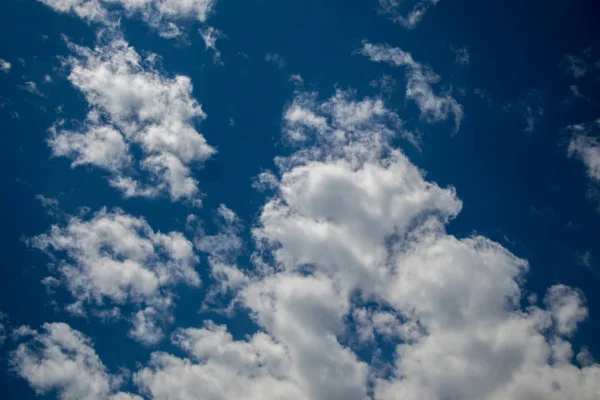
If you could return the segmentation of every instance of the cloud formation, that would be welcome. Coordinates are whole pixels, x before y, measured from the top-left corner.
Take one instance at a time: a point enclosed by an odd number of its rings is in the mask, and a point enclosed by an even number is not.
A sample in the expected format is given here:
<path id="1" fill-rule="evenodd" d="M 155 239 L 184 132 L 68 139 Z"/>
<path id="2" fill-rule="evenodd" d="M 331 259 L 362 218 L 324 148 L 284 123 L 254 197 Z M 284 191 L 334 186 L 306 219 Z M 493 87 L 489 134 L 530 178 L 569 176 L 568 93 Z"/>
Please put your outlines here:
<path id="1" fill-rule="evenodd" d="M 17 331 L 27 336 L 27 342 L 22 343 L 11 354 L 10 365 L 17 374 L 26 379 L 39 396 L 53 392 L 60 400 L 142 400 L 140 396 L 118 391 L 124 380 L 120 375 L 111 375 L 93 349 L 93 344 L 89 338 L 64 323 L 48 323 L 43 325 L 41 332 L 33 330 L 27 327 L 22 327 Z"/>
<path id="2" fill-rule="evenodd" d="M 485 400 L 547 398 L 595 399 L 600 392 L 600 367 L 584 349 L 577 358 L 582 364 L 572 364 L 575 353 L 568 340 L 588 314 L 581 292 L 561 284 L 550 287 L 541 306 L 533 302 L 523 308 L 523 282 L 529 265 L 498 244 L 478 235 L 460 239 L 446 233 L 445 224 L 460 212 L 462 205 L 453 188 L 443 188 L 431 182 L 398 150 L 390 147 L 392 128 L 374 117 L 373 103 L 354 100 L 348 93 L 321 102 L 311 93 L 299 93 L 284 112 L 284 135 L 302 138 L 304 146 L 288 157 L 278 158 L 277 186 L 260 213 L 259 222 L 252 233 L 257 246 L 255 269 L 238 290 L 240 305 L 248 310 L 260 330 L 244 340 L 234 340 L 225 327 L 207 321 L 202 328 L 179 329 L 170 340 L 187 353 L 188 358 L 155 351 L 149 364 L 135 374 L 134 381 L 145 395 L 158 399 L 183 399 L 201 396 L 212 399 L 407 399 L 477 398 Z M 379 358 L 382 342 L 392 343 L 396 350 L 392 362 Z M 374 358 L 359 359 L 357 349 L 368 342 Z M 310 108 L 295 107 L 308 99 L 314 103 Z M 336 101 L 345 105 L 334 113 Z"/>
<path id="3" fill-rule="evenodd" d="M 110 211 L 103 209 L 88 218 L 70 217 L 65 226 L 54 225 L 47 233 L 36 236 L 29 240 L 30 245 L 62 260 L 54 265 L 54 274 L 44 280 L 44 284 L 54 287 L 58 286 L 66 288 L 75 302 L 66 309 L 74 314 L 84 316 L 90 312 L 102 318 L 120 316 L 120 308 L 127 305 L 135 310 L 132 320 L 131 336 L 142 343 L 154 344 L 162 338 L 161 322 L 167 320 L 173 307 L 174 296 L 173 289 L 178 283 L 198 287 L 201 279 L 195 269 L 198 259 L 193 250 L 193 244 L 178 232 L 163 233 L 154 231 L 143 218 L 137 218 L 118 210 Z"/>
<path id="4" fill-rule="evenodd" d="M 10 72 L 12 65 L 11 63 L 3 59 L 0 59 L 0 71 L 6 73 Z"/>
<path id="5" fill-rule="evenodd" d="M 419 24 L 426 13 L 431 7 L 436 5 L 441 0 L 409 0 L 408 2 L 404 0 L 379 0 L 379 11 L 383 14 L 389 15 L 390 19 L 408 29 L 414 29 Z"/>
<path id="6" fill-rule="evenodd" d="M 444 93 L 437 95 L 433 90 L 432 86 L 440 81 L 440 77 L 427 66 L 415 61 L 410 53 L 406 52 L 399 48 L 392 47 L 388 45 L 375 45 L 364 41 L 362 48 L 359 53 L 370 58 L 373 62 L 384 62 L 396 67 L 405 67 L 406 91 L 406 98 L 415 102 L 419 108 L 421 113 L 421 118 L 428 122 L 437 122 L 446 120 L 452 114 L 455 120 L 455 131 L 459 130 L 461 121 L 464 115 L 463 107 L 452 97 L 450 93 Z"/>
<path id="7" fill-rule="evenodd" d="M 195 122 L 206 117 L 200 105 L 192 96 L 192 84 L 187 76 L 168 77 L 160 73 L 153 65 L 155 57 L 149 56 L 144 59 L 123 40 L 114 40 L 107 45 L 91 49 L 70 44 L 74 55 L 65 60 L 65 65 L 70 69 L 69 80 L 85 96 L 90 108 L 87 119 L 79 128 L 74 130 L 65 128 L 61 120 L 53 129 L 53 133 L 48 142 L 54 155 L 71 159 L 73 167 L 87 164 L 110 172 L 110 184 L 121 191 L 127 197 L 137 196 L 152 197 L 168 192 L 173 201 L 183 200 L 200 205 L 198 182 L 192 176 L 192 166 L 200 164 L 216 152 L 195 128 Z M 132 156 L 132 149 L 140 150 L 141 159 L 137 160 Z"/>
<path id="8" fill-rule="evenodd" d="M 587 175 L 594 181 L 600 182 L 600 143 L 597 138 L 592 135 L 596 132 L 600 129 L 600 118 L 599 120 L 585 124 L 572 125 L 566 128 L 572 135 L 568 147 L 568 156 L 575 157 L 582 161 L 586 168 Z"/>
<path id="9" fill-rule="evenodd" d="M 129 17 L 139 18 L 164 37 L 173 38 L 181 35 L 181 28 L 179 24 L 186 21 L 194 21 L 205 22 L 213 7 L 216 0 L 37 0 L 58 12 L 73 14 L 89 22 L 101 23 L 105 25 L 114 27 L 118 25 L 119 14 L 123 13 Z"/>

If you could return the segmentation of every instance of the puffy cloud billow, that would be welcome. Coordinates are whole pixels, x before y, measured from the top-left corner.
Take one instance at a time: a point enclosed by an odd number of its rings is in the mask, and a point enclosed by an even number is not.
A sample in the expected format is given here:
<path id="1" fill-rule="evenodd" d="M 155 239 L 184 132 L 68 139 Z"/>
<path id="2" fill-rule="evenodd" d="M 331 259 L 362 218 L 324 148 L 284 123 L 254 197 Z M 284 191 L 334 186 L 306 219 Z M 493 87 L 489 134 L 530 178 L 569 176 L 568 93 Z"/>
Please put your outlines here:
<path id="1" fill-rule="evenodd" d="M 17 335 L 25 336 L 24 341 L 12 352 L 10 364 L 16 373 L 28 381 L 38 395 L 53 393 L 62 400 L 143 400 L 138 395 L 117 391 L 123 383 L 123 377 L 117 374 L 110 374 L 94 350 L 91 339 L 63 323 L 45 323 L 40 331 L 33 330 L 27 327 L 22 327 L 17 330 Z"/>
<path id="2" fill-rule="evenodd" d="M 414 29 L 421 21 L 424 16 L 431 7 L 436 5 L 441 0 L 411 0 L 407 1 L 403 0 L 379 0 L 379 10 L 382 14 L 387 15 L 395 22 L 398 23 L 407 29 Z"/>
<path id="3" fill-rule="evenodd" d="M 64 287 L 76 301 L 66 309 L 72 313 L 84 316 L 91 313 L 102 318 L 120 317 L 122 307 L 134 307 L 130 336 L 143 343 L 154 344 L 163 338 L 161 323 L 169 320 L 175 296 L 174 287 L 180 283 L 196 287 L 200 285 L 200 278 L 195 268 L 198 262 L 192 243 L 179 232 L 162 233 L 154 231 L 145 219 L 132 216 L 118 209 L 111 211 L 103 209 L 88 218 L 70 217 L 65 226 L 55 225 L 47 233 L 36 236 L 29 240 L 30 245 L 46 252 L 58 260 L 50 270 L 54 273 L 43 281 L 51 287 Z"/>
<path id="4" fill-rule="evenodd" d="M 242 339 L 234 339 L 226 327 L 207 320 L 202 327 L 180 328 L 171 335 L 171 342 L 185 353 L 153 352 L 149 363 L 134 373 L 133 381 L 142 394 L 153 399 L 432 399 L 596 399 L 600 394 L 600 368 L 586 348 L 574 349 L 569 341 L 587 315 L 582 292 L 564 285 L 551 286 L 539 304 L 522 289 L 529 265 L 500 245 L 478 234 L 460 239 L 446 232 L 445 225 L 460 212 L 462 205 L 453 188 L 430 183 L 402 152 L 390 146 L 390 131 L 395 127 L 380 122 L 381 109 L 375 102 L 356 100 L 347 92 L 322 101 L 311 93 L 299 93 L 284 112 L 284 134 L 303 138 L 304 146 L 290 156 L 277 159 L 278 171 L 271 180 L 273 193 L 264 206 L 252 234 L 257 250 L 253 257 L 255 268 L 249 273 L 237 269 L 244 278 L 235 288 L 237 305 L 249 312 L 259 331 Z M 221 234 L 199 241 L 201 248 L 213 257 L 213 263 L 228 259 L 231 250 L 240 248 L 233 226 L 225 224 Z M 380 358 L 382 346 L 392 344 L 395 350 L 391 361 Z M 237 219 L 224 207 L 219 213 L 233 225 Z M 374 358 L 357 356 L 364 345 L 369 346 Z M 221 275 L 227 287 L 229 276 Z M 347 113 L 331 110 L 355 110 Z"/>
<path id="5" fill-rule="evenodd" d="M 174 201 L 182 200 L 195 204 L 200 204 L 198 182 L 192 175 L 192 170 L 216 152 L 195 128 L 195 123 L 207 117 L 200 105 L 192 96 L 192 81 L 186 76 L 167 77 L 154 68 L 155 57 L 150 56 L 143 58 L 123 40 L 115 39 L 107 45 L 92 49 L 71 44 L 74 55 L 65 60 L 66 67 L 70 69 L 69 80 L 85 96 L 90 108 L 87 118 L 77 129 L 68 129 L 61 120 L 52 129 L 52 134 L 48 142 L 54 156 L 67 157 L 72 161 L 72 166 L 89 165 L 110 172 L 110 184 L 128 197 L 136 196 L 153 197 L 165 193 Z M 139 150 L 141 156 L 137 160 L 132 154 L 133 150 Z"/>

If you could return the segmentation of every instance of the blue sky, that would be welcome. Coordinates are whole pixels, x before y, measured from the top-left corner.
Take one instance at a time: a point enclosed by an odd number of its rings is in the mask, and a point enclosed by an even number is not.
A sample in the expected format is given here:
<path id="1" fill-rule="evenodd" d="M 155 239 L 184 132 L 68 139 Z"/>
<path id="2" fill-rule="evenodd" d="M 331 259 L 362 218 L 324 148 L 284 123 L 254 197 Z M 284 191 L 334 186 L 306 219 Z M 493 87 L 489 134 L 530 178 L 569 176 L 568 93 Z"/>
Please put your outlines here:
<path id="1" fill-rule="evenodd" d="M 7 0 L 0 4 L 0 125 L 2 129 L 2 278 L 0 282 L 0 393 L 11 399 L 430 399 L 600 399 L 599 326 L 600 235 L 600 49 L 597 5 L 592 1 L 333 0 L 329 1 L 97 0 Z"/>

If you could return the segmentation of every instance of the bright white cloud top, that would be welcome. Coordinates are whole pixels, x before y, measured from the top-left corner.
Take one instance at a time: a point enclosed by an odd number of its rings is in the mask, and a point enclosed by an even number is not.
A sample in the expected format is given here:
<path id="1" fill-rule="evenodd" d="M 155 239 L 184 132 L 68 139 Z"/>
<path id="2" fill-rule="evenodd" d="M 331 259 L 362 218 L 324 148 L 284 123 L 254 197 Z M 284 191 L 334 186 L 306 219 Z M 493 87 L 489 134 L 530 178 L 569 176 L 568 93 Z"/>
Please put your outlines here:
<path id="1" fill-rule="evenodd" d="M 454 187 L 436 184 L 397 146 L 399 138 L 420 150 L 423 145 L 420 134 L 407 130 L 403 119 L 380 96 L 360 97 L 352 90 L 337 89 L 327 98 L 305 87 L 301 75 L 291 77 L 297 88 L 281 112 L 281 140 L 288 152 L 275 158 L 272 170 L 262 170 L 252 185 L 266 194 L 250 220 L 217 201 L 214 233 L 205 228 L 200 207 L 201 185 L 193 171 L 217 153 L 196 127 L 207 116 L 194 96 L 190 77 L 163 73 L 155 53 L 143 57 L 118 34 L 118 17 L 124 15 L 141 19 L 164 37 L 178 37 L 185 21 L 206 22 L 215 0 L 38 0 L 53 9 L 111 28 L 94 49 L 68 43 L 70 56 L 61 60 L 68 81 L 88 103 L 84 121 L 57 120 L 46 139 L 53 156 L 68 159 L 72 168 L 89 167 L 104 171 L 110 185 L 126 198 L 166 196 L 184 210 L 181 229 L 163 233 L 145 218 L 114 207 L 71 215 L 61 212 L 58 199 L 37 195 L 57 220 L 47 231 L 26 239 L 28 245 L 47 254 L 51 261 L 44 284 L 54 299 L 67 294 L 68 304 L 55 303 L 56 309 L 81 318 L 96 318 L 105 323 L 126 319 L 129 338 L 146 347 L 145 359 L 128 360 L 130 370 L 112 368 L 109 358 L 100 359 L 92 339 L 64 322 L 46 323 L 36 330 L 27 325 L 9 328 L 7 315 L 0 313 L 0 344 L 11 342 L 9 369 L 28 382 L 37 395 L 53 395 L 62 400 L 206 400 L 502 400 L 561 399 L 595 400 L 600 399 L 600 366 L 586 346 L 575 347 L 578 326 L 590 317 L 582 291 L 557 282 L 538 299 L 524 288 L 530 264 L 501 245 L 479 234 L 459 238 L 449 233 L 446 226 L 459 215 L 464 205 Z M 403 69 L 406 98 L 417 106 L 416 118 L 429 124 L 452 120 L 458 132 L 465 111 L 451 93 L 434 89 L 441 77 L 400 48 L 364 42 L 358 52 L 372 61 Z M 600 182 L 600 144 L 590 133 L 600 122 L 569 126 L 568 155 L 582 161 L 591 181 Z M 413 29 L 439 0 L 379 0 L 380 8 L 407 29 Z M 196 307 L 203 314 L 198 324 L 175 321 L 179 288 L 199 289 Z M 222 33 L 205 25 L 198 32 L 219 63 L 221 59 L 215 43 Z M 237 312 L 250 321 L 251 333 L 239 334 L 230 323 Z M 294 59 L 267 52 L 266 60 L 285 70 Z M 468 64 L 468 52 L 462 47 L 459 63 Z"/>
<path id="2" fill-rule="evenodd" d="M 124 381 L 121 376 L 109 374 L 104 365 L 94 350 L 92 341 L 86 336 L 63 323 L 48 323 L 43 326 L 40 332 L 24 327 L 18 330 L 18 334 L 27 337 L 27 341 L 23 343 L 13 352 L 11 363 L 17 373 L 27 380 L 39 395 L 55 392 L 60 400 L 142 400 L 139 396 L 117 391 Z"/>
<path id="3" fill-rule="evenodd" d="M 380 124 L 381 106 L 375 101 L 353 99 L 351 93 L 339 93 L 321 103 L 314 94 L 300 93 L 284 112 L 284 133 L 293 128 L 300 137 L 311 137 L 314 143 L 278 161 L 279 171 L 273 196 L 263 207 L 253 237 L 258 247 L 253 272 L 243 271 L 229 263 L 229 274 L 214 275 L 227 281 L 230 276 L 244 277 L 235 286 L 227 285 L 239 307 L 251 313 L 260 330 L 245 340 L 234 340 L 226 327 L 207 321 L 202 328 L 179 328 L 170 338 L 187 356 L 154 351 L 149 363 L 134 373 L 133 381 L 142 394 L 153 399 L 366 399 L 441 399 L 445 398 L 510 399 L 596 399 L 600 393 L 600 367 L 585 350 L 577 358 L 582 364 L 573 364 L 574 352 L 568 340 L 588 314 L 581 292 L 563 285 L 552 286 L 540 306 L 532 298 L 525 308 L 522 285 L 529 265 L 498 244 L 480 236 L 459 239 L 445 232 L 445 224 L 459 213 L 462 205 L 454 190 L 426 181 L 421 172 L 400 151 L 389 146 L 389 127 Z M 116 301 L 154 299 L 162 286 L 194 274 L 189 269 L 193 259 L 189 244 L 179 236 L 153 233 L 143 221 L 118 213 L 102 212 L 86 223 L 74 218 L 67 228 L 53 228 L 50 234 L 36 238 L 40 246 L 67 250 L 76 265 L 64 266 L 64 276 L 76 276 L 89 283 L 72 291 L 85 299 L 111 298 Z M 106 398 L 113 393 L 110 378 L 82 335 L 63 325 L 45 325 L 46 333 L 33 336 L 43 346 L 20 347 L 15 354 L 15 367 L 39 392 L 51 387 L 62 393 L 83 393 L 80 398 Z M 204 251 L 213 254 L 213 264 L 240 246 L 232 226 L 238 218 L 224 206 L 219 212 L 225 222 L 222 240 L 208 239 L 199 242 Z M 71 365 L 74 361 L 62 351 L 46 350 L 67 346 L 57 332 L 69 333 L 77 361 L 85 364 L 77 375 L 42 379 L 32 371 L 52 365 Z M 125 258 L 121 270 L 134 270 L 135 282 L 124 286 L 110 279 L 96 280 L 93 272 L 103 264 L 115 264 L 116 253 Z M 393 362 L 388 365 L 376 349 L 385 342 L 397 344 Z M 360 360 L 355 353 L 364 346 L 373 346 L 373 360 Z M 117 244 L 112 240 L 116 227 L 129 233 Z M 297 106 L 310 97 L 314 107 L 299 113 Z M 160 253 L 157 247 L 164 247 L 167 260 L 147 263 Z"/>
<path id="4" fill-rule="evenodd" d="M 421 21 L 424 16 L 431 7 L 436 5 L 441 0 L 411 0 L 407 1 L 403 0 L 379 0 L 380 12 L 387 15 L 395 22 L 410 30 L 415 28 Z"/>
<path id="5" fill-rule="evenodd" d="M 122 13 L 130 17 L 141 19 L 161 35 L 168 38 L 176 37 L 182 35 L 179 23 L 187 21 L 194 21 L 205 22 L 213 7 L 216 0 L 38 0 L 58 12 L 74 14 L 79 17 L 90 22 L 102 23 L 108 26 L 118 26 L 118 17 Z"/>
<path id="6" fill-rule="evenodd" d="M 73 167 L 87 164 L 111 172 L 110 184 L 121 191 L 127 197 L 137 196 L 152 197 L 165 193 L 169 194 L 173 201 L 185 200 L 191 203 L 200 204 L 198 182 L 193 178 L 191 169 L 213 155 L 215 151 L 195 128 L 194 123 L 206 117 L 200 105 L 192 96 L 192 85 L 190 79 L 184 76 L 167 77 L 154 68 L 152 55 L 144 59 L 123 40 L 115 40 L 105 46 L 100 46 L 93 49 L 71 45 L 74 54 L 64 62 L 70 70 L 69 81 L 84 94 L 90 108 L 87 119 L 78 130 L 67 129 L 60 120 L 48 142 L 54 155 L 71 158 Z M 138 161 L 131 156 L 132 147 L 141 150 L 143 156 Z M 147 177 L 141 179 L 131 173 L 136 170 L 146 173 Z"/>
<path id="7" fill-rule="evenodd" d="M 47 234 L 42 234 L 31 239 L 29 245 L 57 256 L 65 254 L 65 258 L 55 266 L 55 273 L 43 281 L 51 287 L 65 287 L 76 302 L 66 307 L 69 312 L 86 317 L 88 312 L 105 319 L 120 318 L 122 305 L 132 306 L 136 311 L 132 318 L 131 336 L 142 343 L 153 344 L 162 339 L 161 323 L 169 321 L 174 302 L 174 287 L 178 284 L 200 286 L 200 279 L 195 269 L 198 259 L 193 250 L 193 244 L 179 232 L 162 233 L 154 231 L 144 219 L 131 216 L 120 210 L 108 211 L 103 209 L 88 218 L 70 217 L 66 226 L 54 225 Z"/>
<path id="8" fill-rule="evenodd" d="M 437 95 L 433 90 L 432 86 L 440 81 L 440 77 L 427 66 L 415 61 L 410 53 L 406 52 L 399 48 L 395 48 L 388 45 L 375 45 L 364 41 L 360 54 L 368 57 L 375 62 L 384 62 L 396 67 L 405 67 L 406 91 L 406 98 L 415 102 L 419 108 L 421 113 L 421 117 L 428 122 L 437 122 L 446 120 L 451 114 L 454 115 L 456 131 L 459 130 L 461 121 L 464 115 L 463 107 L 448 93 L 444 93 Z"/>

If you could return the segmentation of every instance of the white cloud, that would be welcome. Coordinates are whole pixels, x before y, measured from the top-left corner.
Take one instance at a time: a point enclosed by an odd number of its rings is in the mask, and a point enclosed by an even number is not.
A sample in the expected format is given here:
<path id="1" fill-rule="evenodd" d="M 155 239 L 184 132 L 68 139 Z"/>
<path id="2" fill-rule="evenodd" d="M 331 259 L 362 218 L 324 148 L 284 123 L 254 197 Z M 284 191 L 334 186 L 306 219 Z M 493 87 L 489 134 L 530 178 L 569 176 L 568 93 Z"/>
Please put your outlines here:
<path id="1" fill-rule="evenodd" d="M 192 176 L 191 167 L 200 164 L 216 152 L 194 126 L 195 121 L 206 117 L 200 105 L 192 96 L 191 80 L 186 76 L 167 77 L 158 72 L 152 64 L 153 56 L 143 60 L 136 51 L 124 41 L 116 40 L 107 46 L 93 49 L 70 45 L 75 54 L 64 62 L 71 70 L 69 78 L 72 84 L 84 94 L 91 108 L 86 122 L 76 131 L 65 129 L 61 120 L 52 130 L 52 135 L 48 141 L 54 155 L 67 157 L 72 160 L 72 166 L 92 165 L 111 172 L 111 185 L 121 190 L 125 196 L 143 196 L 150 197 L 167 192 L 173 201 L 182 200 L 199 204 L 197 181 Z M 132 170 L 138 169 L 148 173 L 149 177 L 141 180 L 132 176 Z M 133 158 L 130 149 L 133 145 L 141 151 L 141 159 L 138 164 Z"/>
<path id="2" fill-rule="evenodd" d="M 567 129 L 572 135 L 568 148 L 568 155 L 571 157 L 577 157 L 583 162 L 586 168 L 587 174 L 591 179 L 600 182 L 600 143 L 597 138 L 589 135 L 600 127 L 600 120 L 587 124 L 582 124 L 569 126 Z"/>
<path id="3" fill-rule="evenodd" d="M 39 235 L 29 240 L 30 245 L 54 256 L 64 255 L 64 259 L 55 265 L 56 275 L 47 280 L 49 284 L 65 286 L 75 301 L 72 310 L 77 315 L 85 315 L 88 308 L 103 319 L 107 311 L 114 315 L 114 307 L 129 305 L 140 310 L 133 318 L 132 337 L 149 344 L 157 342 L 162 336 L 157 323 L 168 319 L 173 305 L 172 287 L 181 283 L 199 287 L 200 280 L 195 268 L 198 261 L 191 242 L 178 232 L 163 233 L 154 231 L 144 219 L 131 216 L 119 210 L 109 211 L 102 209 L 87 220 L 71 216 L 65 226 L 54 225 L 48 233 Z"/>
<path id="4" fill-rule="evenodd" d="M 283 119 L 283 127 L 285 138 L 294 143 L 300 144 L 309 139 L 317 139 L 321 145 L 331 151 L 340 148 L 341 144 L 355 141 L 362 146 L 355 146 L 356 150 L 378 151 L 385 140 L 395 134 L 399 134 L 405 139 L 418 148 L 421 140 L 411 132 L 403 129 L 403 124 L 399 117 L 385 106 L 381 98 L 371 98 L 367 97 L 360 101 L 353 100 L 353 92 L 337 90 L 331 98 L 323 102 L 319 102 L 315 93 L 298 92 L 296 97 L 285 109 Z M 321 148 L 314 148 L 310 151 L 320 151 Z M 267 175 L 262 178 L 268 179 Z M 296 154 L 301 155 L 302 151 Z"/>
<path id="5" fill-rule="evenodd" d="M 132 157 L 129 150 L 129 147 L 122 134 L 111 126 L 90 126 L 88 130 L 82 133 L 65 130 L 58 132 L 47 140 L 54 156 L 61 157 L 66 157 L 72 160 L 71 166 L 76 167 L 82 165 L 90 164 L 114 173 L 118 173 L 132 163 Z"/>
<path id="6" fill-rule="evenodd" d="M 410 53 L 406 52 L 399 48 L 391 47 L 387 45 L 374 45 L 364 41 L 360 54 L 368 57 L 375 62 L 383 62 L 388 63 L 393 66 L 405 67 L 406 89 L 406 97 L 416 103 L 420 110 L 422 118 L 428 122 L 437 122 L 446 120 L 453 113 L 455 120 L 456 131 L 458 131 L 464 112 L 462 106 L 448 93 L 444 93 L 440 95 L 435 94 L 431 85 L 439 83 L 440 77 L 432 71 L 429 67 L 418 62 L 413 59 Z"/>
<path id="7" fill-rule="evenodd" d="M 568 144 L 567 153 L 569 157 L 579 159 L 584 165 L 586 169 L 586 173 L 591 182 L 588 192 L 588 198 L 592 201 L 597 202 L 600 198 L 600 142 L 597 135 L 600 131 L 600 119 L 595 121 L 568 126 L 566 130 L 571 136 Z M 600 211 L 600 205 L 597 210 Z"/>
<path id="8" fill-rule="evenodd" d="M 221 53 L 216 46 L 216 41 L 223 36 L 222 32 L 221 32 L 213 27 L 207 27 L 199 29 L 199 33 L 204 41 L 206 50 L 212 50 L 214 55 L 213 55 L 215 63 L 221 63 Z"/>
<path id="9" fill-rule="evenodd" d="M 237 215 L 230 209 L 223 204 L 218 207 L 218 219 L 219 232 L 214 235 L 208 235 L 198 226 L 195 233 L 195 244 L 197 249 L 208 255 L 208 259 L 211 270 L 211 275 L 215 282 L 208 290 L 203 307 L 205 308 L 214 305 L 217 297 L 229 294 L 235 294 L 248 283 L 250 279 L 246 272 L 240 269 L 237 264 L 237 259 L 244 248 L 244 243 L 240 235 L 243 228 L 241 221 Z"/>
<path id="10" fill-rule="evenodd" d="M 146 345 L 155 345 L 163 339 L 164 335 L 160 322 L 161 317 L 159 312 L 152 307 L 146 307 L 146 308 L 137 312 L 132 319 L 133 326 L 129 332 L 130 337 L 137 341 Z"/>
<path id="11" fill-rule="evenodd" d="M 134 380 L 143 393 L 154 399 L 184 400 L 192 398 L 215 399 L 271 400 L 280 399 L 310 399 L 294 381 L 289 358 L 284 346 L 276 342 L 266 334 L 258 333 L 247 341 L 235 341 L 223 326 L 207 323 L 203 329 L 181 329 L 173 335 L 173 342 L 188 353 L 193 361 L 160 352 L 153 353 L 149 366 L 142 369 L 134 375 Z"/>
<path id="12" fill-rule="evenodd" d="M 93 344 L 90 339 L 64 323 L 50 323 L 43 325 L 43 332 L 38 332 L 28 328 L 20 330 L 25 334 L 33 336 L 27 342 L 20 344 L 16 350 L 11 353 L 12 357 L 10 364 L 16 373 L 28 381 L 38 395 L 54 392 L 60 400 L 142 400 L 139 396 L 117 391 L 123 382 L 121 377 L 117 375 L 110 375 L 105 367 L 93 349 Z"/>
<path id="13" fill-rule="evenodd" d="M 401 0 L 379 0 L 379 9 L 381 13 L 388 14 L 393 21 L 402 25 L 407 29 L 414 29 L 420 22 L 428 10 L 433 6 L 437 4 L 440 0 L 411 0 L 407 1 Z"/>
<path id="14" fill-rule="evenodd" d="M 568 339 L 587 315 L 581 292 L 562 285 L 550 287 L 543 306 L 522 307 L 523 283 L 529 266 L 500 245 L 478 235 L 460 239 L 446 233 L 444 225 L 458 214 L 462 206 L 454 190 L 426 181 L 423 174 L 401 152 L 389 146 L 397 125 L 382 121 L 373 100 L 354 101 L 348 92 L 319 103 L 315 94 L 299 93 L 284 112 L 284 136 L 295 130 L 306 144 L 290 156 L 277 159 L 279 171 L 274 195 L 267 202 L 252 233 L 257 245 L 254 274 L 240 288 L 239 302 L 249 310 L 260 331 L 244 340 L 234 340 L 225 328 L 208 322 L 203 328 L 179 330 L 171 340 L 188 353 L 191 360 L 159 352 L 134 377 L 143 393 L 158 399 L 182 399 L 203 396 L 209 399 L 379 399 L 436 400 L 450 398 L 493 400 L 515 399 L 596 399 L 599 393 L 600 366 L 582 352 L 580 367 L 572 364 L 574 353 Z M 381 360 L 370 365 L 355 355 L 352 342 L 343 340 L 354 332 L 368 341 L 377 355 L 381 338 L 397 346 L 393 366 Z"/>
<path id="15" fill-rule="evenodd" d="M 123 13 L 129 17 L 138 18 L 145 22 L 162 36 L 169 38 L 181 36 L 181 28 L 179 24 L 186 21 L 194 21 L 205 22 L 213 7 L 216 0 L 38 0 L 58 12 L 74 14 L 80 18 L 92 22 L 101 23 L 113 27 L 117 27 L 120 14 Z"/>
<path id="16" fill-rule="evenodd" d="M 101 1 L 97 0 L 37 0 L 54 9 L 55 11 L 63 13 L 72 13 L 83 19 L 93 22 L 102 22 L 107 20 L 107 10 L 102 6 Z"/>
<path id="17" fill-rule="evenodd" d="M 0 71 L 7 73 L 10 71 L 12 64 L 9 62 L 3 59 L 0 59 Z"/>

